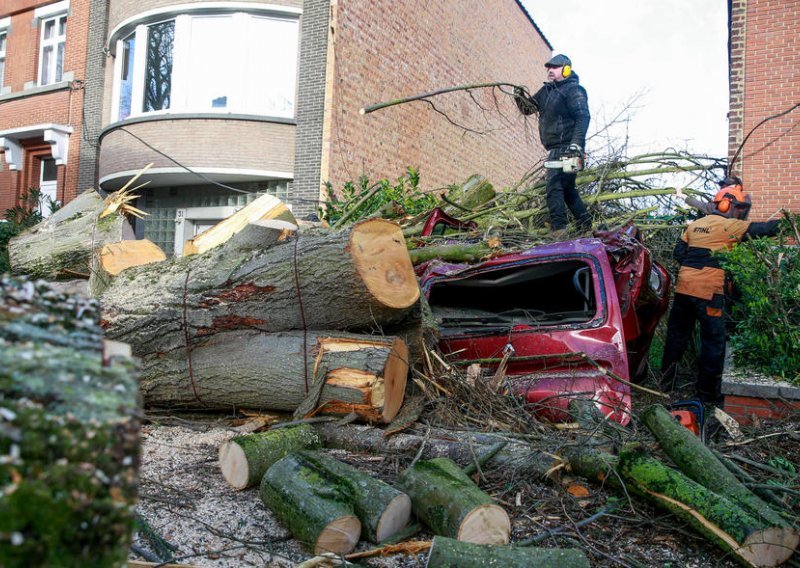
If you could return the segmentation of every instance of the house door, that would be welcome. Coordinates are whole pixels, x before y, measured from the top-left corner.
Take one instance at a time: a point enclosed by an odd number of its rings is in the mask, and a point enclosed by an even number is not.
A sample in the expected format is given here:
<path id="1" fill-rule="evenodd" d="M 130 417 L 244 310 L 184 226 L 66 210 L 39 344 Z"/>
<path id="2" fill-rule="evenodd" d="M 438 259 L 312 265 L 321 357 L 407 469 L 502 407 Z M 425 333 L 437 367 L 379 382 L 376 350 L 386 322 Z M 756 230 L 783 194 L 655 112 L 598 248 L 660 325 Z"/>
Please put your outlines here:
<path id="1" fill-rule="evenodd" d="M 39 186 L 40 190 L 39 209 L 43 217 L 47 217 L 51 215 L 53 211 L 53 205 L 57 203 L 57 167 L 54 158 L 40 158 L 40 175 Z"/>

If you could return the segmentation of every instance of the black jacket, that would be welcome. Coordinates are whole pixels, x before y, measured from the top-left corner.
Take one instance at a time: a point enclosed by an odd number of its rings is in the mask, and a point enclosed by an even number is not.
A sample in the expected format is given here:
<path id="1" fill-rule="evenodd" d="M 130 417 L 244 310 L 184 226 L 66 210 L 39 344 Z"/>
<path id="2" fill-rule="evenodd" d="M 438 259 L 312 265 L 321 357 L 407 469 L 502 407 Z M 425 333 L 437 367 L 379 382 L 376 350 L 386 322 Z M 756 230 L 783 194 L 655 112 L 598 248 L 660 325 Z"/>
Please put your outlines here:
<path id="1" fill-rule="evenodd" d="M 539 112 L 539 130 L 541 142 L 546 149 L 550 150 L 576 144 L 582 148 L 585 148 L 585 140 L 590 120 L 590 115 L 586 91 L 579 83 L 578 75 L 574 72 L 568 77 L 558 82 L 548 82 L 531 97 L 518 96 L 515 100 L 521 112 L 528 115 L 535 112 Z"/>

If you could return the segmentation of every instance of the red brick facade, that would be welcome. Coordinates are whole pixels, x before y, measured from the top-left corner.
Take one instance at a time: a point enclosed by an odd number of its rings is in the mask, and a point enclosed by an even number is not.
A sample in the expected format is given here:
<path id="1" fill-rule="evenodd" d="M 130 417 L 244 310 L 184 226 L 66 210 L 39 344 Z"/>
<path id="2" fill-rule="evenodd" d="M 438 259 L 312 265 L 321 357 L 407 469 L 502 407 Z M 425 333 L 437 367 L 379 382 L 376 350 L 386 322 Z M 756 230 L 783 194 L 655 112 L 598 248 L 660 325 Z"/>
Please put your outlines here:
<path id="1" fill-rule="evenodd" d="M 746 396 L 725 395 L 724 410 L 741 424 L 748 425 L 752 424 L 754 416 L 763 419 L 785 419 L 796 416 L 800 413 L 800 401 L 761 398 Z"/>
<path id="2" fill-rule="evenodd" d="M 412 102 L 361 115 L 359 109 L 372 104 L 460 85 L 505 81 L 536 89 L 545 79 L 543 64 L 552 54 L 549 46 L 514 0 L 489 2 L 449 0 L 434 2 L 411 0 L 405 2 L 342 0 L 335 2 L 331 25 L 325 130 L 323 150 L 322 180 L 330 180 L 335 188 L 364 174 L 371 180 L 399 177 L 409 165 L 420 169 L 422 189 L 431 190 L 462 181 L 475 172 L 484 175 L 499 188 L 517 182 L 543 153 L 539 142 L 535 117 L 522 117 L 511 98 L 493 89 L 477 89 L 473 93 L 459 92 L 433 97 L 431 101 L 446 117 L 424 102 Z"/>
<path id="3" fill-rule="evenodd" d="M 729 158 L 733 156 L 742 141 L 752 129 L 764 119 L 788 110 L 800 101 L 800 0 L 731 0 L 730 67 L 730 119 Z M 796 213 L 800 212 L 800 114 L 800 106 L 784 116 L 770 120 L 757 128 L 749 138 L 733 167 L 734 172 L 743 177 L 747 191 L 753 196 L 753 220 L 762 220 L 772 216 L 782 206 Z"/>
<path id="4" fill-rule="evenodd" d="M 39 59 L 40 27 L 33 14 L 36 8 L 54 4 L 51 0 L 13 0 L 0 3 L 0 19 L 8 19 L 5 71 L 3 83 L 4 90 L 0 94 L 0 137 L 6 131 L 23 129 L 39 125 L 54 124 L 71 128 L 67 164 L 57 166 L 58 185 L 57 198 L 65 203 L 78 194 L 78 171 L 83 103 L 82 81 L 84 77 L 90 0 L 70 0 L 66 28 L 64 63 L 65 80 L 46 88 L 37 87 Z M 39 184 L 39 158 L 50 156 L 50 146 L 40 135 L 19 140 L 24 149 L 21 169 L 10 171 L 5 154 L 0 147 L 0 218 L 6 209 L 15 205 L 20 194 Z"/>

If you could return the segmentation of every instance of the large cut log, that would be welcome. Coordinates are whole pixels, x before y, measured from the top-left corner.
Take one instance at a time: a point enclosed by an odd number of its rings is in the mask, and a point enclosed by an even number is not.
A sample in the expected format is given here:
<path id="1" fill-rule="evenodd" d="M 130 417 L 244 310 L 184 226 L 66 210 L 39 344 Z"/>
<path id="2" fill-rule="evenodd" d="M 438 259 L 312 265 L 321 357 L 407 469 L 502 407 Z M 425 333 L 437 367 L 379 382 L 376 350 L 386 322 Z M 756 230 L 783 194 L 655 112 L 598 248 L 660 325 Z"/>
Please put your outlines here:
<path id="1" fill-rule="evenodd" d="M 189 348 L 177 349 L 170 353 L 149 354 L 142 358 L 141 387 L 146 405 L 203 409 L 246 408 L 293 412 L 305 402 L 311 401 L 310 407 L 323 413 L 344 415 L 354 412 L 365 420 L 373 422 L 387 422 L 392 420 L 402 405 L 408 371 L 406 345 L 399 338 L 348 334 L 341 332 L 290 332 L 270 334 L 249 330 L 220 333 L 192 342 Z"/>
<path id="2" fill-rule="evenodd" d="M 331 480 L 337 486 L 348 486 L 351 494 L 354 510 L 362 525 L 362 538 L 375 543 L 379 543 L 393 536 L 406 526 L 411 516 L 411 501 L 408 495 L 380 480 L 321 452 L 301 451 L 300 456 L 308 466 L 324 473 L 325 478 Z"/>
<path id="3" fill-rule="evenodd" d="M 224 478 L 230 485 L 239 490 L 258 485 L 268 468 L 287 454 L 304 449 L 320 447 L 320 439 L 315 430 L 308 424 L 291 427 L 281 428 L 259 433 L 235 437 L 221 444 L 219 450 L 219 464 Z"/>
<path id="4" fill-rule="evenodd" d="M 620 457 L 619 470 L 627 481 L 632 482 L 637 490 L 690 525 L 723 550 L 733 554 L 750 566 L 777 566 L 791 557 L 800 540 L 795 531 L 787 527 L 771 525 L 760 518 L 751 514 L 733 501 L 708 489 L 679 472 L 646 455 L 637 449 L 622 451 Z"/>
<path id="5" fill-rule="evenodd" d="M 135 238 L 132 228 L 124 215 L 117 213 L 98 218 L 107 205 L 102 197 L 94 190 L 88 190 L 81 194 L 49 217 L 11 240 L 8 246 L 10 264 L 13 273 L 51 280 L 62 278 L 89 277 L 93 251 L 106 244 Z"/>
<path id="6" fill-rule="evenodd" d="M 476 486 L 455 462 L 446 458 L 435 458 L 431 460 L 419 461 L 398 476 L 398 487 L 410 496 L 415 514 L 437 534 L 468 542 L 483 544 L 507 544 L 510 537 L 510 520 L 506 511 L 494 503 L 491 497 Z"/>
<path id="7" fill-rule="evenodd" d="M 137 384 L 131 361 L 109 356 L 104 367 L 98 305 L 94 301 L 53 291 L 45 285 L 3 276 L 0 282 L 0 488 L 0 567 L 55 566 L 113 566 L 125 564 L 131 537 L 139 458 Z"/>
<path id="8" fill-rule="evenodd" d="M 382 455 L 403 455 L 412 457 L 421 452 L 421 459 L 447 457 L 463 467 L 474 464 L 477 456 L 483 455 L 501 441 L 509 442 L 483 467 L 487 469 L 500 468 L 506 475 L 545 481 L 559 463 L 558 459 L 552 454 L 535 450 L 529 444 L 495 435 L 472 432 L 443 431 L 431 430 L 427 436 L 404 433 L 400 433 L 387 436 L 385 431 L 379 428 L 353 424 L 345 426 L 334 424 L 317 424 L 313 426 L 319 434 L 325 447 L 345 449 L 354 452 Z"/>
<path id="9" fill-rule="evenodd" d="M 109 337 L 131 344 L 136 355 L 165 353 L 186 347 L 186 341 L 210 336 L 225 330 L 249 328 L 272 332 L 301 329 L 371 330 L 404 319 L 416 304 L 420 293 L 416 278 L 400 229 L 396 224 L 380 219 L 372 219 L 354 225 L 349 232 L 297 237 L 264 250 L 242 252 L 223 245 L 202 254 L 157 264 L 129 269 L 108 288 L 101 298 L 104 309 L 104 325 Z"/>
<path id="10" fill-rule="evenodd" d="M 260 487 L 260 496 L 265 504 L 289 530 L 293 536 L 316 554 L 326 553 L 345 554 L 353 550 L 359 539 L 362 525 L 354 512 L 352 504 L 352 494 L 348 485 L 336 485 L 335 481 L 327 478 L 298 454 L 292 452 L 271 466 L 264 475 Z"/>
<path id="11" fill-rule="evenodd" d="M 641 413 L 640 418 L 653 433 L 668 456 L 687 476 L 707 488 L 734 501 L 751 513 L 759 516 L 772 525 L 777 526 L 788 526 L 788 522 L 769 505 L 744 486 L 722 462 L 703 444 L 701 440 L 676 422 L 670 413 L 662 405 L 652 405 Z"/>
<path id="12" fill-rule="evenodd" d="M 167 257 L 160 247 L 151 241 L 146 239 L 139 240 L 127 240 L 116 243 L 104 244 L 93 257 L 92 269 L 89 279 L 89 291 L 92 296 L 99 296 L 108 286 L 114 277 L 127 268 L 164 261 Z"/>
<path id="13" fill-rule="evenodd" d="M 585 554 L 578 549 L 516 547 L 512 546 L 479 544 L 460 541 L 437 535 L 434 539 L 426 564 L 426 568 L 483 568 L 488 566 L 507 567 L 567 568 L 589 568 L 590 564 Z"/>
<path id="14" fill-rule="evenodd" d="M 205 252 L 227 241 L 247 228 L 250 223 L 261 221 L 283 221 L 296 226 L 295 219 L 288 207 L 275 196 L 266 194 L 259 197 L 232 215 L 194 237 L 186 241 L 183 248 L 183 255 L 186 256 Z"/>

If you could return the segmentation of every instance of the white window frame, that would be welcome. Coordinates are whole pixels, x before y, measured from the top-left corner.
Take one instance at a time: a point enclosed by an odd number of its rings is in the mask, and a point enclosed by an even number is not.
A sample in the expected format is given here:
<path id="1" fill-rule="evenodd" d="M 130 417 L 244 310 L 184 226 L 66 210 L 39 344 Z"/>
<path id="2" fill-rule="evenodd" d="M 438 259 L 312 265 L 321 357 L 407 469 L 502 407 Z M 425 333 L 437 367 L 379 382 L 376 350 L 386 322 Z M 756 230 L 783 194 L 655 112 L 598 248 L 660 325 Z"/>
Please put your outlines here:
<path id="1" fill-rule="evenodd" d="M 43 217 L 46 218 L 53 214 L 50 208 L 44 205 L 49 205 L 49 201 L 45 198 L 49 197 L 53 202 L 57 202 L 58 192 L 58 186 L 57 161 L 52 157 L 40 157 L 39 172 L 39 178 L 40 200 L 38 208 Z M 45 163 L 46 160 L 52 160 L 53 164 L 56 169 L 56 179 L 44 181 Z"/>
<path id="2" fill-rule="evenodd" d="M 40 40 L 39 45 L 38 85 L 51 85 L 62 81 L 65 72 L 64 65 L 66 58 L 66 44 L 67 10 L 52 15 L 40 18 Z M 56 80 L 56 74 L 59 45 L 64 44 L 64 59 L 62 62 L 62 76 Z M 44 69 L 44 52 L 47 47 L 52 47 L 52 64 L 50 68 L 46 70 Z M 54 36 L 48 39 L 45 38 L 45 26 L 51 21 L 55 21 Z M 59 24 L 61 19 L 64 19 L 64 35 L 59 34 Z M 47 77 L 43 76 L 47 71 Z"/>
<path id="3" fill-rule="evenodd" d="M 8 30 L 7 26 L 3 26 L 3 19 L 0 19 L 0 38 L 4 39 L 4 41 L 0 41 L 0 94 L 4 85 L 4 76 L 6 60 L 6 55 L 8 36 Z"/>

